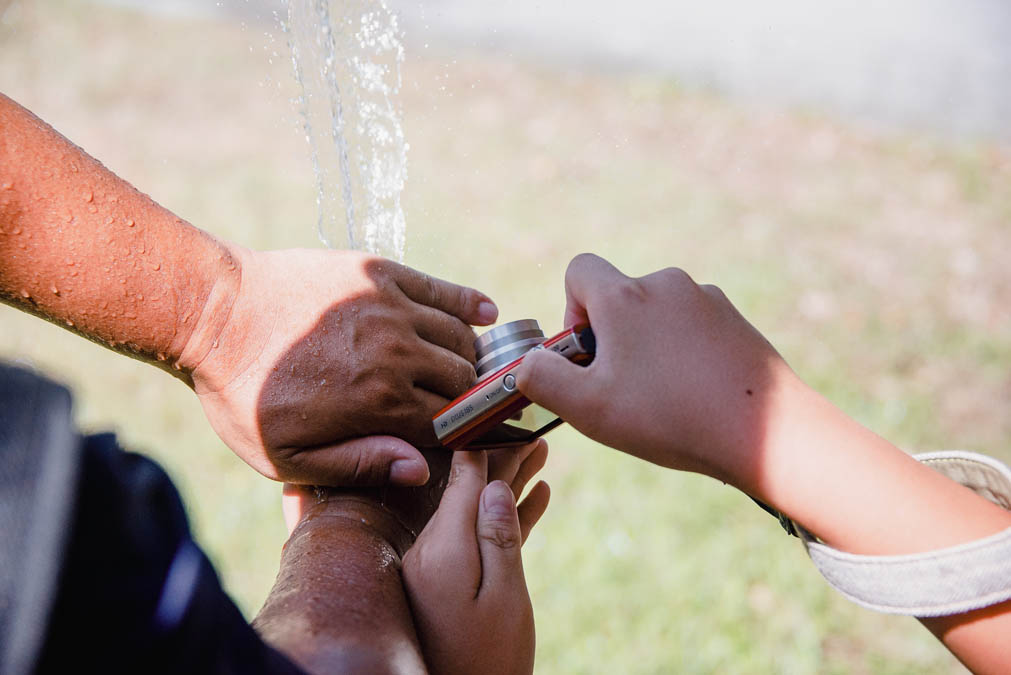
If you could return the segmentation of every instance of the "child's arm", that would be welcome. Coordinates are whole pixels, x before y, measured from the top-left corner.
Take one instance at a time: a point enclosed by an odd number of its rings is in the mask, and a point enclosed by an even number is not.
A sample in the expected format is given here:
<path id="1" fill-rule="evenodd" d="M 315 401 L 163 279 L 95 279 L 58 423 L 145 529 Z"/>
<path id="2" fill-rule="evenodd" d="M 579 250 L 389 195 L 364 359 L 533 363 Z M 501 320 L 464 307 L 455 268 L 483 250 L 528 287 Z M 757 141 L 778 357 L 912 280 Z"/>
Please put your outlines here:
<path id="1" fill-rule="evenodd" d="M 663 466 L 700 472 L 733 485 L 786 514 L 833 547 L 856 554 L 893 554 L 922 552 L 977 539 L 1011 527 L 1011 514 L 928 468 L 852 420 L 801 381 L 765 338 L 739 314 L 719 289 L 695 284 L 683 271 L 667 269 L 639 279 L 628 278 L 600 257 L 585 255 L 573 260 L 566 277 L 567 304 L 566 325 L 588 320 L 597 336 L 597 355 L 590 367 L 580 368 L 546 351 L 529 354 L 517 375 L 520 390 L 595 440 Z M 1009 606 L 1002 606 L 923 622 L 969 667 L 982 671 L 1011 669 L 1011 652 L 993 647 L 1002 643 L 995 637 L 1011 635 Z"/>

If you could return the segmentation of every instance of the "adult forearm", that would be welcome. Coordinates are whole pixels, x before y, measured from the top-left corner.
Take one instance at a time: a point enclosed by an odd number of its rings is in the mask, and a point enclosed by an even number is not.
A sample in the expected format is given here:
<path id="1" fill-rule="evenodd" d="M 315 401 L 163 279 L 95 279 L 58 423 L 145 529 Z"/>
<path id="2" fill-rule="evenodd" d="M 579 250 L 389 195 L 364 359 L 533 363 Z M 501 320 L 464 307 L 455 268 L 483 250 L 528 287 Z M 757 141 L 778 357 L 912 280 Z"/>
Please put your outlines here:
<path id="1" fill-rule="evenodd" d="M 392 542 L 406 536 L 379 505 L 355 500 L 320 505 L 300 523 L 285 546 L 277 581 L 253 625 L 264 639 L 312 673 L 424 673 L 424 662 L 401 580 L 401 551 Z"/>
<path id="2" fill-rule="evenodd" d="M 297 522 L 283 551 L 277 580 L 253 624 L 263 638 L 312 672 L 423 673 L 425 665 L 403 583 L 401 559 L 436 510 L 447 482 L 451 457 L 443 451 L 425 452 L 432 474 L 427 485 L 413 488 L 323 489 L 313 498 L 308 488 L 291 488 L 298 513 L 291 516 Z"/>
<path id="3" fill-rule="evenodd" d="M 20 105 L 0 93 L 0 297 L 6 303 L 38 315 L 121 352 L 179 371 L 182 378 L 211 346 L 193 344 L 184 356 L 184 349 L 197 327 L 202 335 L 212 336 L 224 321 L 242 273 L 229 247 L 190 225 L 131 186 Z"/>

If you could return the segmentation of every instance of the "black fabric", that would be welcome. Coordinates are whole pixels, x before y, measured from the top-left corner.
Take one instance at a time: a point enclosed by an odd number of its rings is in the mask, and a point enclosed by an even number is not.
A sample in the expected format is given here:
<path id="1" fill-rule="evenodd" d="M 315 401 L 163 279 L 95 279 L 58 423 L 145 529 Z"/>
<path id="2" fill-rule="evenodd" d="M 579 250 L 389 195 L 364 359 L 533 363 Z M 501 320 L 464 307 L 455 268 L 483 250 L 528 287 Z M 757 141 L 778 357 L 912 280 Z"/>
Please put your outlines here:
<path id="1" fill-rule="evenodd" d="M 63 521 L 63 540 L 48 547 L 57 557 L 59 571 L 43 605 L 51 607 L 34 642 L 39 646 L 27 669 L 3 672 L 61 672 L 76 671 L 168 673 L 296 673 L 303 672 L 259 639 L 221 587 L 211 564 L 192 540 L 181 500 L 166 473 L 148 458 L 121 450 L 110 433 L 42 447 L 42 453 L 73 454 L 77 480 L 64 487 L 72 505 Z M 0 524 L 23 521 L 15 541 L 30 543 L 37 534 L 38 507 L 50 497 L 34 470 L 42 464 L 23 458 L 24 446 L 40 451 L 38 444 L 17 446 L 27 434 L 0 426 L 5 442 L 0 459 L 0 490 L 15 496 L 0 503 Z M 25 383 L 24 372 L 0 366 L 0 397 Z M 34 573 L 4 541 L 4 562 L 14 561 L 22 582 Z M 23 415 L 15 421 L 13 416 L 0 417 L 0 423 L 37 425 L 40 416 Z M 18 611 L 1 614 L 0 631 L 21 622 Z M 18 481 L 35 484 L 33 490 L 5 488 Z M 60 396 L 34 397 L 30 405 L 60 400 Z M 30 374 L 28 388 L 39 390 L 39 378 Z M 69 397 L 63 389 L 66 410 L 69 418 Z M 25 493 L 35 498 L 23 501 Z"/>

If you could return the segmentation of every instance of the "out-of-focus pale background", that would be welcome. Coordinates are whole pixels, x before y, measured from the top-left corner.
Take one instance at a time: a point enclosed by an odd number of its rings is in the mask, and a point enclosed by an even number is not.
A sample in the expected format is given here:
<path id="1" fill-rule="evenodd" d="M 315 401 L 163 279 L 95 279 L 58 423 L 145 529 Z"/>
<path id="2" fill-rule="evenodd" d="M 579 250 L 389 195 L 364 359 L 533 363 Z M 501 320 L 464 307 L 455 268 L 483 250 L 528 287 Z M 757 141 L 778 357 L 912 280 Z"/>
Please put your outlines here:
<path id="1" fill-rule="evenodd" d="M 1003 0 L 868 2 L 555 2 L 470 3 L 460 0 L 390 3 L 402 13 L 407 49 L 402 97 L 410 173 L 405 198 L 408 264 L 487 291 L 499 302 L 503 320 L 536 317 L 548 331 L 560 327 L 565 263 L 584 249 L 604 254 L 631 275 L 677 264 L 701 281 L 717 283 L 806 379 L 861 422 L 911 452 L 960 447 L 1011 459 L 1011 280 L 1005 260 L 1011 244 L 1011 14 Z M 538 621 L 538 673 L 790 672 L 947 673 L 962 669 L 914 620 L 861 611 L 827 588 L 798 544 L 746 498 L 709 479 L 660 471 L 558 429 L 544 477 L 553 485 L 553 504 L 526 546 L 527 573 Z M 273 2 L 0 0 L 0 88 L 181 217 L 218 235 L 255 248 L 316 246 L 313 172 L 292 99 L 297 94 L 286 39 L 273 16 Z M 109 429 L 164 463 L 184 494 L 197 534 L 248 617 L 254 614 L 272 582 L 283 537 L 277 486 L 252 473 L 214 437 L 191 393 L 169 377 L 4 306 L 0 308 L 0 358 L 27 360 L 75 389 L 79 422 L 88 430 Z"/>

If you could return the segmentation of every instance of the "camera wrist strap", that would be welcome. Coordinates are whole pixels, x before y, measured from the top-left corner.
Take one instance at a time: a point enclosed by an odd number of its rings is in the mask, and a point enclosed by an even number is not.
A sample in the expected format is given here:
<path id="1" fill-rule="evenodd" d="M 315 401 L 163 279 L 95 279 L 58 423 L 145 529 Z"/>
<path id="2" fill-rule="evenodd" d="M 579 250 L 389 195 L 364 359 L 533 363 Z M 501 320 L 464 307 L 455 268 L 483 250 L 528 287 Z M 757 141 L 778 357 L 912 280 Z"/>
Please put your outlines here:
<path id="1" fill-rule="evenodd" d="M 855 555 L 839 551 L 820 542 L 796 523 L 787 521 L 803 542 L 812 561 L 829 584 L 846 597 L 857 604 L 879 612 L 925 617 L 960 613 L 992 605 L 1011 598 L 1011 528 L 985 538 L 942 549 L 915 554 L 882 556 Z M 918 460 L 1002 507 L 1011 511 L 1011 468 L 986 455 L 962 451 L 944 451 L 913 456 Z"/>

